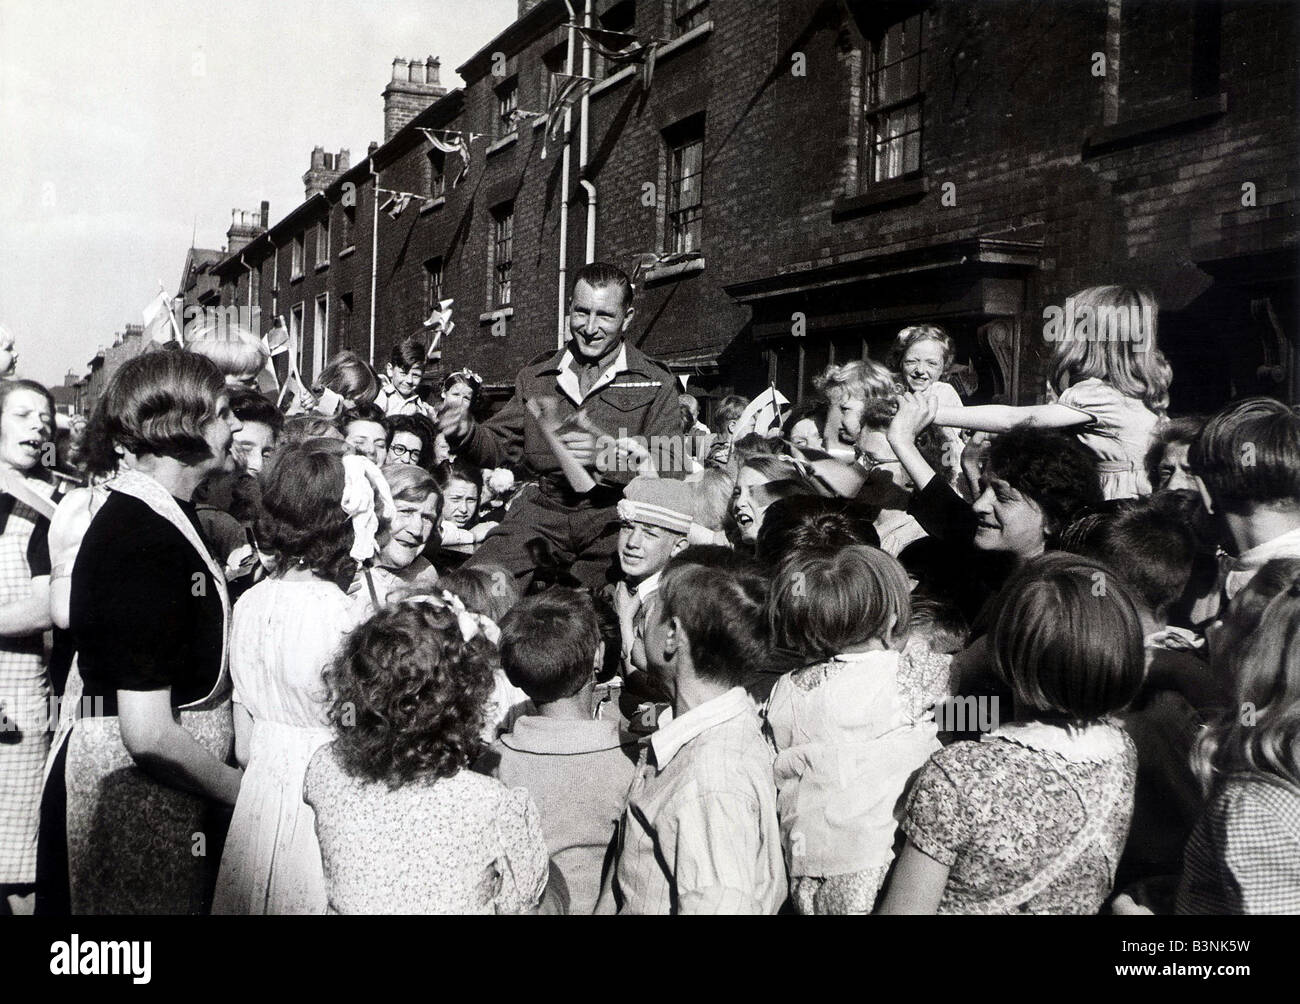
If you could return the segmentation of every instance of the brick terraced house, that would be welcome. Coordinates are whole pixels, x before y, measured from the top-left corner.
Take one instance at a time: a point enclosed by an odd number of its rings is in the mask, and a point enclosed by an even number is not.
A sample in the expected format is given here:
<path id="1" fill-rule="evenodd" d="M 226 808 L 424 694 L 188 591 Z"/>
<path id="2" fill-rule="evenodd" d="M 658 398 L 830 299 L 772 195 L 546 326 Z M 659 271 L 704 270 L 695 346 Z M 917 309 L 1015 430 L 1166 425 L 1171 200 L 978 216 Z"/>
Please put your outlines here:
<path id="1" fill-rule="evenodd" d="M 278 314 L 300 335 L 302 373 L 315 374 L 330 353 L 348 346 L 382 365 L 393 342 L 418 329 L 435 301 L 454 297 L 456 332 L 443 343 L 442 370 L 473 366 L 501 400 L 520 366 L 558 343 L 568 276 L 592 257 L 640 268 L 633 340 L 710 403 L 731 390 L 751 394 L 771 383 L 796 398 L 828 362 L 882 355 L 899 327 L 924 320 L 944 324 L 954 336 L 976 400 L 1033 401 L 1044 385 L 1043 311 L 1085 285 L 1143 281 L 1160 299 L 1160 341 L 1174 365 L 1173 412 L 1206 411 L 1233 396 L 1262 392 L 1300 402 L 1297 356 L 1297 10 L 1293 3 L 1246 0 L 1062 0 L 1023 3 L 857 0 L 536 0 L 458 70 L 465 87 L 446 92 L 435 60 L 396 60 L 384 97 L 385 139 L 354 165 L 347 154 L 313 153 L 303 205 L 213 266 L 224 304 L 259 304 L 264 330 Z M 572 110 L 569 140 L 548 139 L 545 115 L 568 70 L 594 83 Z M 442 152 L 462 138 L 471 153 L 467 174 L 457 152 Z"/>

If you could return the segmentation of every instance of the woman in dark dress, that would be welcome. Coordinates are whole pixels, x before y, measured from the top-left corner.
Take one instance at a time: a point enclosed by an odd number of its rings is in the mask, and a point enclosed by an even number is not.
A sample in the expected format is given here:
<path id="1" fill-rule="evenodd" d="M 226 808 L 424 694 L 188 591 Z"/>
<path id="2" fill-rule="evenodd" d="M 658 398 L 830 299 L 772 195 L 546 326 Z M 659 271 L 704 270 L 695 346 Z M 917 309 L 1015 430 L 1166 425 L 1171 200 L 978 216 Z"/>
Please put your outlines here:
<path id="1" fill-rule="evenodd" d="M 109 495 L 86 532 L 72 574 L 69 623 L 76 643 L 85 699 L 102 701 L 102 712 L 79 720 L 69 737 L 66 764 L 68 857 L 73 914 L 205 913 L 221 842 L 222 809 L 235 803 L 243 772 L 227 764 L 233 738 L 226 645 L 229 606 L 223 571 L 208 554 L 190 498 L 199 481 L 224 458 L 239 421 L 231 413 L 221 372 L 208 360 L 193 354 L 155 351 L 126 362 L 104 393 L 107 429 L 126 469 L 108 484 Z"/>

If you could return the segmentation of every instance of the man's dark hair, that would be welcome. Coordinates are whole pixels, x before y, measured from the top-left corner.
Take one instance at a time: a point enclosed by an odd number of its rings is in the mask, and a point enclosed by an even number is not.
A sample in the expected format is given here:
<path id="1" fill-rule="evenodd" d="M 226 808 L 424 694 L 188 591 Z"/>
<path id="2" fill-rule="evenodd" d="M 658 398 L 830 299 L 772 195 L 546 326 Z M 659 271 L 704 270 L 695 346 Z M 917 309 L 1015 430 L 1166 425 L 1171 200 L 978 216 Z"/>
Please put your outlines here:
<path id="1" fill-rule="evenodd" d="M 578 282 L 585 282 L 594 289 L 615 286 L 619 288 L 621 295 L 620 301 L 624 311 L 631 307 L 634 299 L 634 291 L 630 278 L 623 270 L 612 264 L 601 262 L 593 262 L 583 266 L 575 277 L 574 288 Z"/>

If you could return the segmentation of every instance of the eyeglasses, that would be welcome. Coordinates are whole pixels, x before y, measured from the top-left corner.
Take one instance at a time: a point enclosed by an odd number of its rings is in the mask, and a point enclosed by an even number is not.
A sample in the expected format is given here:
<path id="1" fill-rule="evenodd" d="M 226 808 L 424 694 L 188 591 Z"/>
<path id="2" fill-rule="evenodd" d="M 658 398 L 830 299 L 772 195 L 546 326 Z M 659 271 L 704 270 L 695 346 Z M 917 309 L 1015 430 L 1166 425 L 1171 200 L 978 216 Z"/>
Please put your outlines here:
<path id="1" fill-rule="evenodd" d="M 409 457 L 411 463 L 418 464 L 421 458 L 421 449 L 415 448 L 411 448 L 398 444 L 392 444 L 388 450 L 389 454 L 394 458 L 400 460 L 405 457 Z"/>

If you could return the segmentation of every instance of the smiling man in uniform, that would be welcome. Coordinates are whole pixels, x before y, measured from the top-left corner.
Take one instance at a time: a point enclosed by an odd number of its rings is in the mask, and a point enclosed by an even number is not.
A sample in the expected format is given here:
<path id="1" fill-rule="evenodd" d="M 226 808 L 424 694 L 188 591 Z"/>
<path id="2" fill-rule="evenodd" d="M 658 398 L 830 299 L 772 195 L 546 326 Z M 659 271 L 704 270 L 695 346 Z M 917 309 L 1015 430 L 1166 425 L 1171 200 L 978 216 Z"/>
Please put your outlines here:
<path id="1" fill-rule="evenodd" d="M 538 480 L 537 492 L 515 503 L 502 523 L 485 539 L 470 563 L 504 565 L 526 588 L 536 571 L 528 544 L 540 538 L 547 543 L 553 556 L 584 584 L 595 588 L 603 584 L 617 548 L 620 520 L 617 509 L 624 487 L 636 473 L 629 464 L 602 471 L 596 460 L 604 454 L 594 434 L 569 421 L 560 427 L 559 440 L 596 482 L 592 490 L 579 493 L 569 484 L 527 404 L 534 399 L 552 398 L 557 402 L 556 417 L 565 422 L 581 411 L 592 425 L 613 437 L 669 438 L 680 434 L 680 416 L 676 384 L 670 372 L 624 340 L 634 316 L 632 284 L 625 272 L 612 265 L 592 262 L 578 271 L 569 306 L 569 340 L 565 348 L 543 354 L 517 374 L 515 394 L 502 411 L 485 423 L 475 423 L 462 402 L 452 402 L 440 413 L 440 426 L 457 457 L 484 468 L 502 467 L 509 460 L 521 460 Z"/>

